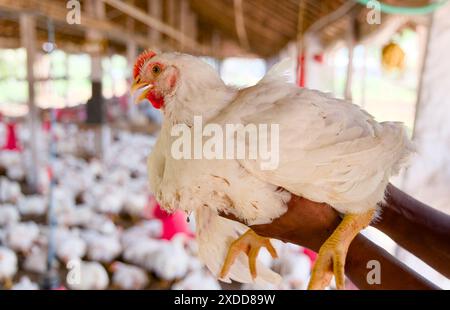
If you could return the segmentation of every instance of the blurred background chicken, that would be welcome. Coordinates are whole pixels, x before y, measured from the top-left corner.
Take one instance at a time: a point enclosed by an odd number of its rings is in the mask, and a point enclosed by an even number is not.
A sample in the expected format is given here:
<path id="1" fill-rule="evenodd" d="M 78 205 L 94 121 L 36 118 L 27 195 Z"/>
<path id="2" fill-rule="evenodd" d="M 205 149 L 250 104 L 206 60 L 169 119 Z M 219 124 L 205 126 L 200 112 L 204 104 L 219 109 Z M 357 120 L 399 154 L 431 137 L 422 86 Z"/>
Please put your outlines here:
<path id="1" fill-rule="evenodd" d="M 148 277 L 146 271 L 138 267 L 118 262 L 114 262 L 111 267 L 111 270 L 113 273 L 112 283 L 118 288 L 126 290 L 136 290 L 145 288 L 149 282 Z"/>
<path id="2" fill-rule="evenodd" d="M 100 263 L 96 262 L 89 262 L 81 261 L 80 264 L 79 279 L 75 278 L 73 282 L 71 280 L 68 284 L 71 289 L 84 290 L 102 290 L 107 288 L 109 284 L 109 279 L 108 274 L 106 270 Z"/>
<path id="3" fill-rule="evenodd" d="M 18 268 L 17 257 L 15 253 L 11 250 L 7 248 L 0 246 L 0 280 L 6 288 L 10 288 L 12 285 L 12 278 L 16 273 Z"/>

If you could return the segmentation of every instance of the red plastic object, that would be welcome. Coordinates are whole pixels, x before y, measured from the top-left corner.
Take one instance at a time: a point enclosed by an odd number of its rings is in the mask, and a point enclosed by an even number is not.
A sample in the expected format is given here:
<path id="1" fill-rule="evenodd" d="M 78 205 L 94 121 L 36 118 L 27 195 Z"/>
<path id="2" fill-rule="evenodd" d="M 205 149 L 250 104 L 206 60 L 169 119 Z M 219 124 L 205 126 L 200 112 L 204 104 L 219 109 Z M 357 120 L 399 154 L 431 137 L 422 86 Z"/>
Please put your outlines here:
<path id="1" fill-rule="evenodd" d="M 305 73 L 306 75 L 305 68 L 305 52 L 303 49 L 297 59 L 298 63 L 297 68 L 298 69 L 297 76 L 297 82 L 298 86 L 303 87 L 305 86 Z"/>
<path id="2" fill-rule="evenodd" d="M 323 54 L 315 54 L 313 57 L 315 61 L 319 63 L 323 63 L 324 58 Z"/>
<path id="3" fill-rule="evenodd" d="M 46 120 L 42 122 L 42 127 L 45 132 L 49 132 L 51 128 L 51 122 L 50 120 Z"/>
<path id="4" fill-rule="evenodd" d="M 16 128 L 17 124 L 13 122 L 11 122 L 6 124 L 6 129 L 7 127 L 6 134 L 6 142 L 4 146 L 3 147 L 4 150 L 15 151 L 21 151 L 21 148 L 18 142 L 17 136 L 16 133 Z"/>
<path id="5" fill-rule="evenodd" d="M 154 208 L 153 213 L 154 217 L 161 220 L 163 226 L 162 231 L 161 239 L 170 240 L 174 237 L 173 236 L 179 233 L 183 233 L 188 236 L 193 237 L 193 233 L 190 230 L 188 224 L 186 220 L 186 214 L 181 211 L 177 211 L 171 214 L 170 214 L 165 211 L 158 205 Z"/>
<path id="6" fill-rule="evenodd" d="M 313 265 L 317 258 L 317 253 L 307 248 L 304 248 L 303 251 L 304 254 L 308 256 L 311 262 L 311 266 Z"/>

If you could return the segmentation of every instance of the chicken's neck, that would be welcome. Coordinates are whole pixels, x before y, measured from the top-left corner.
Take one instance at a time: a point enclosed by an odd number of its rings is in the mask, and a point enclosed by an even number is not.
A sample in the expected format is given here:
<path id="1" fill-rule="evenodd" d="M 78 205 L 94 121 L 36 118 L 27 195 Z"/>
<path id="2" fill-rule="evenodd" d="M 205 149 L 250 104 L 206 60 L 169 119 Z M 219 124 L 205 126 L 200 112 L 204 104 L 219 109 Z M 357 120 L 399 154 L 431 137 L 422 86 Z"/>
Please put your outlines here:
<path id="1" fill-rule="evenodd" d="M 220 83 L 212 83 L 209 85 L 203 85 L 186 83 L 180 87 L 175 96 L 171 98 L 169 102 L 167 102 L 164 112 L 164 123 L 171 126 L 177 124 L 185 124 L 189 126 L 192 126 L 195 116 L 201 116 L 204 123 L 208 122 L 212 118 L 220 113 L 220 111 L 233 101 L 238 91 L 239 90 L 227 86 L 222 82 Z"/>

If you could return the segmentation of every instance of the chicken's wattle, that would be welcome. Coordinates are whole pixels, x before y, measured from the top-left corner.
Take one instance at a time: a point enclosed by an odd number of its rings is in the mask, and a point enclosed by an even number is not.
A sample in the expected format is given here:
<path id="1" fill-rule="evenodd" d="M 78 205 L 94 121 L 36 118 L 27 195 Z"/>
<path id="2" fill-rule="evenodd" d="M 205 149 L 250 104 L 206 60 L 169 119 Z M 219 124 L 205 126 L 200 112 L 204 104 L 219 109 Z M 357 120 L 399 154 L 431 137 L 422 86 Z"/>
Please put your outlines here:
<path id="1" fill-rule="evenodd" d="M 153 106 L 154 108 L 159 109 L 164 106 L 164 97 L 160 94 L 155 91 L 149 91 L 146 97 L 150 102 Z"/>

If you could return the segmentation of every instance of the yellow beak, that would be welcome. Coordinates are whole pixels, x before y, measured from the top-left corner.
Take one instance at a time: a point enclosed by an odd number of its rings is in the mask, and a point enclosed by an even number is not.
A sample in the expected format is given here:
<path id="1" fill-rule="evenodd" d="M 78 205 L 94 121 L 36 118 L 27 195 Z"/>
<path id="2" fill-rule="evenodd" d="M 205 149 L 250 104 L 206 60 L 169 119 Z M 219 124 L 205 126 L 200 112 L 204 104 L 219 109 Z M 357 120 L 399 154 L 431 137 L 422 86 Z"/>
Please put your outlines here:
<path id="1" fill-rule="evenodd" d="M 130 92 L 132 96 L 140 89 L 144 88 L 144 89 L 139 96 L 135 97 L 137 96 L 134 97 L 134 102 L 135 104 L 139 104 L 140 102 L 146 98 L 148 91 L 150 91 L 154 86 L 153 84 L 145 82 L 140 82 L 140 80 L 135 80 L 131 87 Z"/>

